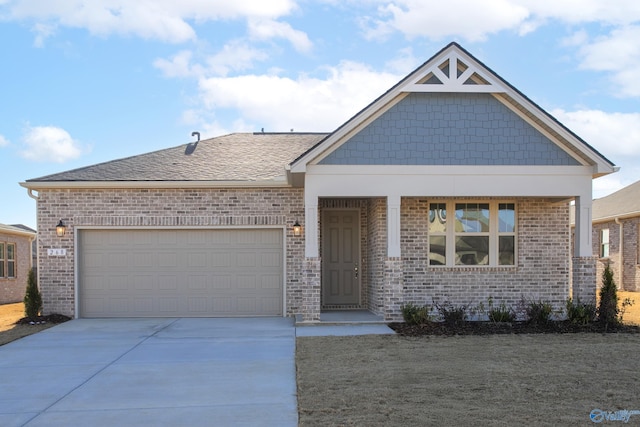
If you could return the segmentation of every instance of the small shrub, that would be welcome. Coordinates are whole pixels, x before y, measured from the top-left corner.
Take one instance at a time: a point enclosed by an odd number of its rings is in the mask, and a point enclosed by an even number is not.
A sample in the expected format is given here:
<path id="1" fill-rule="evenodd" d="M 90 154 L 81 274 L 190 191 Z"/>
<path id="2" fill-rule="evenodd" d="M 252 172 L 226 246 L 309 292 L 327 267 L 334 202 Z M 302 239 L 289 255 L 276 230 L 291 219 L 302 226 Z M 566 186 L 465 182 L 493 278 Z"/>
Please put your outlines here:
<path id="1" fill-rule="evenodd" d="M 410 325 L 420 325 L 428 323 L 432 320 L 430 314 L 430 309 L 429 305 L 419 306 L 410 303 L 402 306 L 401 310 L 402 310 L 403 317 L 406 323 Z"/>
<path id="2" fill-rule="evenodd" d="M 506 306 L 503 302 L 499 307 L 490 309 L 488 314 L 489 318 L 492 322 L 506 322 L 510 323 L 514 321 L 516 316 L 514 311 Z"/>
<path id="3" fill-rule="evenodd" d="M 598 319 L 607 326 L 617 326 L 620 322 L 618 315 L 619 313 L 617 302 L 617 288 L 614 280 L 612 271 L 609 264 L 607 264 L 603 273 L 602 280 L 602 286 L 600 290 L 600 300 L 598 308 Z"/>
<path id="4" fill-rule="evenodd" d="M 533 301 L 529 302 L 526 308 L 526 313 L 528 321 L 533 324 L 540 325 L 544 325 L 548 324 L 551 320 L 551 315 L 553 310 L 552 306 L 548 302 L 544 302 L 539 300 L 540 301 Z"/>
<path id="5" fill-rule="evenodd" d="M 453 326 L 460 326 L 464 324 L 467 319 L 467 306 L 465 305 L 458 306 L 456 307 L 449 303 L 446 302 L 442 304 L 434 304 L 439 313 L 443 321 L 446 325 Z"/>
<path id="6" fill-rule="evenodd" d="M 29 270 L 27 286 L 24 299 L 23 301 L 25 306 L 25 316 L 33 320 L 37 319 L 42 309 L 42 300 L 41 295 L 38 288 L 36 274 L 33 268 Z"/>
<path id="7" fill-rule="evenodd" d="M 587 303 L 582 303 L 578 300 L 574 302 L 570 297 L 566 303 L 567 318 L 571 323 L 585 325 L 589 324 L 595 321 L 597 312 L 596 305 Z"/>
<path id="8" fill-rule="evenodd" d="M 625 298 L 623 301 L 619 310 L 619 322 L 622 323 L 623 321 L 623 316 L 626 311 L 626 309 L 634 304 L 634 300 L 632 300 L 629 298 Z"/>
<path id="9" fill-rule="evenodd" d="M 497 307 L 494 306 L 492 297 L 489 297 L 488 302 L 488 309 L 487 314 L 490 321 L 499 323 L 500 322 L 505 322 L 510 323 L 516 320 L 516 313 L 514 309 L 509 307 L 503 302 Z"/>

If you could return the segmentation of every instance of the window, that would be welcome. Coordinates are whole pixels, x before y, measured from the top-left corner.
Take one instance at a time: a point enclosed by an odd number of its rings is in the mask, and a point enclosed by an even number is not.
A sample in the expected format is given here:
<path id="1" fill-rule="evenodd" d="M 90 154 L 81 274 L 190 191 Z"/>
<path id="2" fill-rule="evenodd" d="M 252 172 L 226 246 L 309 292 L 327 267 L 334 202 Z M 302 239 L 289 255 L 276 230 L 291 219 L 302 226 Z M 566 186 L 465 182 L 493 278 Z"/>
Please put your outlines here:
<path id="1" fill-rule="evenodd" d="M 516 253 L 516 215 L 514 203 L 483 202 L 439 202 L 429 204 L 429 265 L 434 266 L 511 266 L 515 265 Z M 447 212 L 453 213 L 453 218 L 447 223 Z"/>
<path id="2" fill-rule="evenodd" d="M 16 278 L 16 250 L 15 243 L 10 243 L 0 242 L 0 278 Z"/>
<path id="3" fill-rule="evenodd" d="M 600 257 L 604 258 L 609 257 L 609 229 L 602 229 L 600 232 Z"/>

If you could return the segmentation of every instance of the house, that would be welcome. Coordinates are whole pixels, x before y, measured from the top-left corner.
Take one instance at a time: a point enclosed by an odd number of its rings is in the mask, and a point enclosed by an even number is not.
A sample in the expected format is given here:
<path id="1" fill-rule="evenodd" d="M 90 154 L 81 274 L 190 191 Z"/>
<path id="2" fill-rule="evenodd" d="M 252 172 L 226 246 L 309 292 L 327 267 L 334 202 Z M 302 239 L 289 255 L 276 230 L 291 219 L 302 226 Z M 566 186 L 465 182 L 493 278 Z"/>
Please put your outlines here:
<path id="1" fill-rule="evenodd" d="M 297 315 L 307 322 L 318 321 L 322 310 L 366 309 L 389 320 L 399 320 L 404 303 L 478 304 L 493 296 L 494 301 L 515 304 L 522 296 L 551 302 L 558 309 L 571 294 L 585 299 L 594 297 L 596 260 L 591 251 L 592 179 L 616 171 L 612 163 L 456 43 L 451 43 L 331 133 L 237 133 L 21 182 L 37 200 L 39 236 L 39 271 L 45 311 L 83 317 L 206 316 L 248 316 Z M 570 250 L 569 201 L 578 205 L 575 251 Z"/>
<path id="2" fill-rule="evenodd" d="M 619 289 L 627 291 L 640 291 L 640 180 L 624 188 L 609 195 L 593 201 L 593 244 L 592 251 L 600 260 L 598 267 L 598 278 L 600 278 L 605 265 L 609 264 L 614 274 L 614 279 Z"/>
<path id="3" fill-rule="evenodd" d="M 0 224 L 0 304 L 21 302 L 24 298 L 29 271 L 33 265 L 32 262 L 32 243 L 36 238 L 36 231 L 21 225 L 10 225 Z"/>

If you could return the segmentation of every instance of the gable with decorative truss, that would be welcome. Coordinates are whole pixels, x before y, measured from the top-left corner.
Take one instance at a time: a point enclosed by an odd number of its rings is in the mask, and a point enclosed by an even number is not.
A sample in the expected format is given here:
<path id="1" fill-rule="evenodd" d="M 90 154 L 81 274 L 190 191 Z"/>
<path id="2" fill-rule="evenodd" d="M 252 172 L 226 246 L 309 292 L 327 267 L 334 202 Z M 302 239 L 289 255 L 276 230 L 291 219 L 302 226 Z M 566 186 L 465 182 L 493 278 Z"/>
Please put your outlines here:
<path id="1" fill-rule="evenodd" d="M 291 163 L 291 173 L 304 173 L 308 165 L 377 165 L 381 164 L 468 165 L 595 166 L 593 177 L 613 172 L 613 164 L 581 139 L 456 43 L 452 42 L 318 144 Z M 476 105 L 471 117 L 463 114 L 443 121 L 435 117 L 429 117 L 424 114 L 429 108 L 449 108 L 464 113 L 457 104 L 462 101 Z M 492 115 L 486 116 L 482 104 L 487 104 Z M 391 138 L 381 136 L 389 131 L 393 134 Z"/>
<path id="2" fill-rule="evenodd" d="M 413 82 L 409 82 L 402 89 L 403 92 L 452 92 L 495 93 L 505 92 L 504 84 L 492 76 L 484 70 L 472 64 L 472 62 L 462 58 L 456 51 L 451 51 L 448 55 L 440 59 L 413 77 Z"/>

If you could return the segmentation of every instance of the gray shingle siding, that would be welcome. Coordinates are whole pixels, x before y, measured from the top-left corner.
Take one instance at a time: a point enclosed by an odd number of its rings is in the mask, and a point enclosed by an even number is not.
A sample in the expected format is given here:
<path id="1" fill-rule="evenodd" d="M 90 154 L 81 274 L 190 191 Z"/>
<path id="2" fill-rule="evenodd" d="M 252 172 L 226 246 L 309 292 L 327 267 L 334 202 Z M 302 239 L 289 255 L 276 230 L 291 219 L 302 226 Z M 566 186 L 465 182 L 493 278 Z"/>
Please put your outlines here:
<path id="1" fill-rule="evenodd" d="M 553 165 L 580 165 L 577 161 L 489 94 L 432 94 L 412 93 L 320 162 L 320 164 L 347 165 Z"/>

